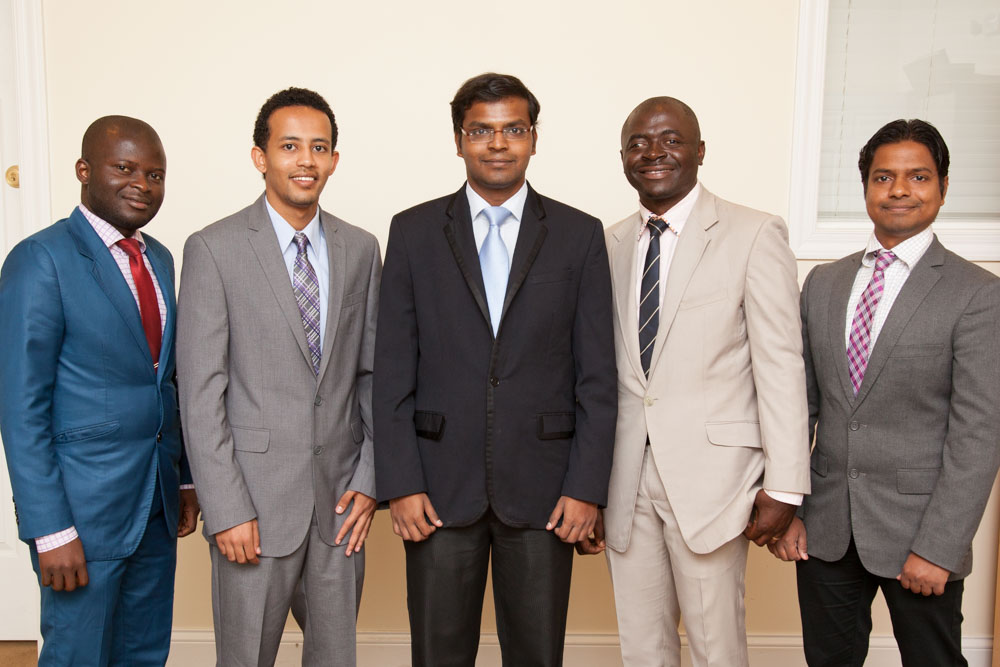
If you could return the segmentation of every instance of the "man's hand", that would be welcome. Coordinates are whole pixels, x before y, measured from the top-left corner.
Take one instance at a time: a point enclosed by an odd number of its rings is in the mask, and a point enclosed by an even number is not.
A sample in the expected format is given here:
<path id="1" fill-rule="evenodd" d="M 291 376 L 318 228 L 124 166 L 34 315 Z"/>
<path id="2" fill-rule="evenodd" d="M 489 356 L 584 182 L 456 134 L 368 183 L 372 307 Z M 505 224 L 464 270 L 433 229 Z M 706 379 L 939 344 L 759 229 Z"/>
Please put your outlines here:
<path id="1" fill-rule="evenodd" d="M 762 546 L 782 536 L 787 529 L 795 515 L 797 506 L 772 499 L 764 490 L 760 489 L 755 496 L 754 505 L 749 522 L 743 533 L 746 538 L 759 546 Z"/>
<path id="2" fill-rule="evenodd" d="M 426 493 L 419 493 L 400 497 L 390 500 L 390 514 L 392 521 L 394 533 L 404 540 L 419 542 L 428 538 L 438 527 L 442 527 L 443 523 L 438 517 L 435 510 Z"/>
<path id="3" fill-rule="evenodd" d="M 598 510 L 594 526 L 591 534 L 578 541 L 575 546 L 577 553 L 584 555 L 595 555 L 603 552 L 606 548 L 603 520 L 603 512 Z"/>
<path id="4" fill-rule="evenodd" d="M 597 504 L 578 500 L 567 496 L 561 496 L 549 518 L 546 529 L 551 530 L 565 543 L 575 544 L 588 537 L 593 532 L 596 522 L 598 513 Z"/>
<path id="5" fill-rule="evenodd" d="M 808 560 L 806 530 L 802 521 L 798 517 L 794 517 L 786 532 L 776 541 L 769 541 L 767 545 L 768 550 L 777 558 L 786 561 Z"/>
<path id="6" fill-rule="evenodd" d="M 86 586 L 89 582 L 84 553 L 81 540 L 78 538 L 66 544 L 46 552 L 37 553 L 42 586 L 50 586 L 55 591 L 72 591 L 79 587 Z"/>
<path id="7" fill-rule="evenodd" d="M 348 558 L 354 553 L 360 552 L 369 531 L 376 507 L 375 499 L 362 493 L 350 490 L 345 492 L 338 502 L 335 510 L 338 515 L 343 513 L 353 500 L 353 507 L 335 539 L 335 544 L 340 545 L 349 530 L 351 530 L 351 536 L 345 554 Z"/>
<path id="8" fill-rule="evenodd" d="M 927 596 L 933 595 L 943 595 L 950 572 L 911 552 L 904 564 L 901 572 L 896 578 L 905 589 Z"/>
<path id="9" fill-rule="evenodd" d="M 178 537 L 184 537 L 194 532 L 197 525 L 197 521 L 200 510 L 200 506 L 194 489 L 180 489 L 180 498 L 178 528 Z"/>
<path id="10" fill-rule="evenodd" d="M 257 519 L 255 518 L 218 533 L 214 535 L 217 546 L 221 554 L 231 562 L 258 564 L 261 551 Z"/>

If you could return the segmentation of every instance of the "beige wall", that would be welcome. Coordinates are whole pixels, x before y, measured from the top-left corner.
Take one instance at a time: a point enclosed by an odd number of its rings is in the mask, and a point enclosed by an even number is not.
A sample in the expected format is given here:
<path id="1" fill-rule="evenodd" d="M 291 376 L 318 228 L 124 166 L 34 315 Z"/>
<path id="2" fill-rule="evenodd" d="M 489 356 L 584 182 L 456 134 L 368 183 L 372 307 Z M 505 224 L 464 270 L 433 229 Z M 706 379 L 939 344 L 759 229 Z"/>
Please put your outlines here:
<path id="1" fill-rule="evenodd" d="M 263 185 L 249 160 L 253 119 L 266 96 L 290 84 L 315 88 L 327 97 L 339 118 L 342 160 L 323 197 L 323 206 L 375 233 L 384 242 L 392 213 L 459 187 L 465 173 L 451 141 L 448 101 L 464 78 L 491 69 L 518 74 L 542 101 L 538 151 L 528 175 L 538 190 L 598 215 L 609 225 L 635 208 L 634 194 L 621 175 L 617 153 L 620 124 L 633 105 L 651 95 L 670 94 L 686 100 L 698 112 L 708 148 L 701 180 L 719 195 L 762 209 L 787 215 L 797 11 L 797 0 L 687 2 L 660 0 L 477 3 L 465 1 L 362 3 L 305 1 L 293 4 L 177 0 L 167 3 L 44 1 L 53 212 L 62 218 L 79 199 L 73 170 L 82 131 L 96 116 L 120 112 L 148 120 L 160 132 L 169 158 L 167 201 L 149 229 L 178 256 L 189 233 L 253 201 Z M 368 573 L 359 627 L 365 631 L 407 631 L 402 548 L 381 512 L 368 543 Z M 759 634 L 799 634 L 793 569 L 752 547 L 747 587 L 749 632 Z M 977 567 L 966 586 L 965 635 L 991 636 L 999 510 L 992 502 L 975 544 Z M 614 633 L 615 623 L 610 585 L 603 558 L 577 559 L 569 632 Z M 209 562 L 204 541 L 196 535 L 181 542 L 175 626 L 183 629 L 211 627 Z M 888 617 L 881 611 L 875 632 L 889 634 Z M 492 628 L 492 612 L 487 613 L 483 627 Z"/>

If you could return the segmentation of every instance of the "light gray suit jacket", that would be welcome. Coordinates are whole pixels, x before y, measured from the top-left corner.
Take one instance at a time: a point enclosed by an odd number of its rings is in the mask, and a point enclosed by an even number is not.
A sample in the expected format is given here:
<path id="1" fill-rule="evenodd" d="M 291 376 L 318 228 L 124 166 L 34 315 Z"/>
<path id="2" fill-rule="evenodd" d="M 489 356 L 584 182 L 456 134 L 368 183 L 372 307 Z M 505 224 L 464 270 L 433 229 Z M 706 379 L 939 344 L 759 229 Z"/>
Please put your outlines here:
<path id="1" fill-rule="evenodd" d="M 910 551 L 952 572 L 952 579 L 962 578 L 971 571 L 971 542 L 985 508 L 1000 460 L 1000 279 L 945 249 L 935 238 L 904 284 L 877 339 L 857 397 L 853 393 L 847 363 L 845 334 L 848 300 L 863 252 L 815 268 L 807 278 L 800 296 L 811 428 L 819 424 L 811 464 L 812 493 L 802 506 L 810 555 L 828 561 L 839 560 L 846 552 L 852 533 L 864 567 L 877 576 L 895 578 Z"/>
<path id="2" fill-rule="evenodd" d="M 262 556 L 286 556 L 302 543 L 315 509 L 321 538 L 331 546 L 345 516 L 333 512 L 338 499 L 348 488 L 375 497 L 371 418 L 371 384 L 377 304 L 381 267 L 379 248 L 374 236 L 321 210 L 320 215 L 329 254 L 330 280 L 328 311 L 319 376 L 313 373 L 304 331 L 290 280 L 262 195 L 254 204 L 195 233 L 186 241 L 178 309 L 178 375 L 184 436 L 203 513 L 206 537 L 257 517 Z"/>
<path id="3" fill-rule="evenodd" d="M 606 230 L 616 314 L 614 326 L 619 388 L 616 438 L 608 504 L 604 514 L 607 544 L 616 551 L 625 551 L 629 545 L 646 437 L 686 545 L 696 553 L 709 553 L 738 536 L 746 526 L 757 490 L 763 486 L 770 490 L 797 493 L 809 492 L 806 403 L 797 306 L 798 288 L 794 257 L 788 245 L 786 227 L 780 218 L 722 200 L 703 189 L 681 233 L 665 281 L 662 309 L 648 379 L 643 372 L 639 354 L 636 280 L 638 212 Z"/>

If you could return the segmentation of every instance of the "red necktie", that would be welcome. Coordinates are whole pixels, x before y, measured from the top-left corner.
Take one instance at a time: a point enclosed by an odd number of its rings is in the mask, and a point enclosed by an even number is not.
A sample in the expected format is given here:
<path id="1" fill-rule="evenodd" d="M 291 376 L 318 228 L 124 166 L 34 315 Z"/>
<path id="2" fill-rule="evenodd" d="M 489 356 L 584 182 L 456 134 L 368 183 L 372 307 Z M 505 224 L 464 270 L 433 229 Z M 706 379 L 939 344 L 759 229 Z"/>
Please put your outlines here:
<path id="1" fill-rule="evenodd" d="M 123 238 L 116 243 L 129 255 L 129 265 L 136 287 L 139 299 L 140 314 L 147 341 L 150 349 L 154 368 L 158 367 L 162 333 L 159 308 L 152 278 L 145 265 L 138 241 L 133 238 Z"/>

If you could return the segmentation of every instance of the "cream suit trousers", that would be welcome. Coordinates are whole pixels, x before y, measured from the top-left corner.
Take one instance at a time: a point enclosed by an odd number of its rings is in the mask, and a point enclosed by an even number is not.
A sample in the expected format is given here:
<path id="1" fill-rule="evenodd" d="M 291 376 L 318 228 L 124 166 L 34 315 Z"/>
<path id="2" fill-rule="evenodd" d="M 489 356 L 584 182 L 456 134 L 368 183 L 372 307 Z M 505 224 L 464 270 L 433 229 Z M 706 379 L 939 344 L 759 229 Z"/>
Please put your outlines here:
<path id="1" fill-rule="evenodd" d="M 681 663 L 678 624 L 683 616 L 693 667 L 747 667 L 748 661 L 745 625 L 744 578 L 749 542 L 741 535 L 708 554 L 697 554 L 689 549 L 683 540 L 665 490 L 656 469 L 651 451 L 647 445 L 643 461 L 629 546 L 625 552 L 607 551 L 615 598 L 624 667 L 679 667 Z"/>

